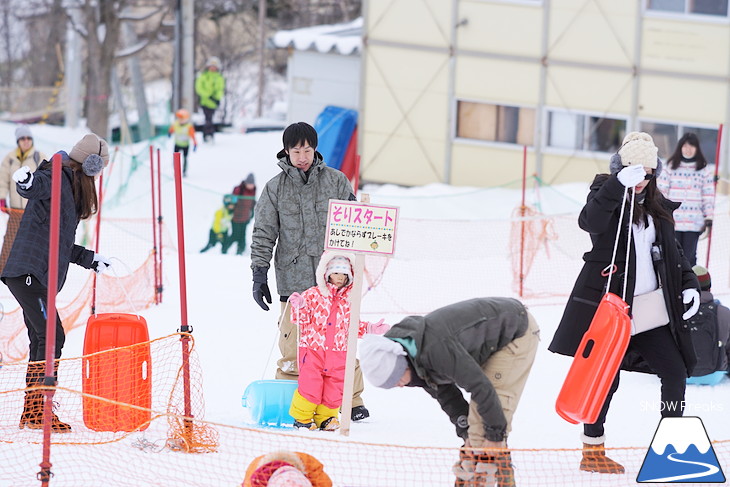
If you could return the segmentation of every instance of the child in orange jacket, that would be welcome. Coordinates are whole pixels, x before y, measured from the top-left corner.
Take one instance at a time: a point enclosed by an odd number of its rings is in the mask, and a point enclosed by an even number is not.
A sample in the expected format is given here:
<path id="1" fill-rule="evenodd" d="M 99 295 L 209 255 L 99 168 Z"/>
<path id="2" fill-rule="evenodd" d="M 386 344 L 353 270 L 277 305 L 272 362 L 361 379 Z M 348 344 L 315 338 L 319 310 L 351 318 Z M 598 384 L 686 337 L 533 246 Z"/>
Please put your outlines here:
<path id="1" fill-rule="evenodd" d="M 191 140 L 193 144 L 193 151 L 197 151 L 197 145 L 196 134 L 194 126 L 191 122 L 188 110 L 184 109 L 179 109 L 175 115 L 176 119 L 170 126 L 168 132 L 168 136 L 174 135 L 174 152 L 179 152 L 183 154 L 183 176 L 187 175 L 188 152 Z"/>

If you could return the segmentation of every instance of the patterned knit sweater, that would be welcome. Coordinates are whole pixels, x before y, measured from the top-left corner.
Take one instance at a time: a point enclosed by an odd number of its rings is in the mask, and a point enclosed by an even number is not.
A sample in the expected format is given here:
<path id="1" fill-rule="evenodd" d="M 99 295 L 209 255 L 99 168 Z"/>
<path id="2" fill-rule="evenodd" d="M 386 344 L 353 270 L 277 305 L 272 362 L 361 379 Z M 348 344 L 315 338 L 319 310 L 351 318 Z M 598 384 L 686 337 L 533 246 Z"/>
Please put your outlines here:
<path id="1" fill-rule="evenodd" d="M 695 161 L 686 162 L 682 161 L 676 170 L 667 165 L 658 177 L 657 186 L 664 196 L 673 201 L 680 202 L 681 206 L 674 212 L 675 230 L 680 232 L 689 231 L 697 232 L 702 230 L 706 219 L 712 219 L 714 210 L 714 177 L 711 168 L 707 166 L 699 171 L 695 170 Z"/>

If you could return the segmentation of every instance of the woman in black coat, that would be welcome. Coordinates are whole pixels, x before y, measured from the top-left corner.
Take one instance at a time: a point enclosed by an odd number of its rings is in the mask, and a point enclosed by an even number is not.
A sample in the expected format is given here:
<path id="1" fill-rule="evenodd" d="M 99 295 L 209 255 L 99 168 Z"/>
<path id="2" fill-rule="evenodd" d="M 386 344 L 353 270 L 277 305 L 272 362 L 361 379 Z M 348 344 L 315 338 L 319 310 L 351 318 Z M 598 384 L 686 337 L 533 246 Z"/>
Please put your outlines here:
<path id="1" fill-rule="evenodd" d="M 610 292 L 623 297 L 623 286 L 626 279 L 626 303 L 632 305 L 635 296 L 649 293 L 661 286 L 669 320 L 666 324 L 632 336 L 621 366 L 625 370 L 641 371 L 658 375 L 661 381 L 661 417 L 682 415 L 686 380 L 696 361 L 687 320 L 696 313 L 699 303 L 699 283 L 675 238 L 672 212 L 680 205 L 663 197 L 656 185 L 656 177 L 661 170 L 656 147 L 648 134 L 633 132 L 627 135 L 617 154 L 611 158 L 611 174 L 599 174 L 594 178 L 586 204 L 579 215 L 579 226 L 590 234 L 593 248 L 583 256 L 585 263 L 577 279 L 560 323 L 549 348 L 553 352 L 573 356 L 590 324 L 602 297 L 606 293 L 607 277 L 606 270 L 610 264 L 618 227 L 623 197 L 627 195 L 623 225 L 620 232 Z M 624 473 L 624 467 L 605 456 L 604 446 L 604 425 L 612 396 L 619 386 L 619 374 L 617 374 L 596 423 L 584 425 L 581 470 L 605 473 Z M 626 257 L 631 191 L 634 187 L 635 194 L 634 217 L 627 275 Z M 692 304 L 686 312 L 685 304 Z"/>
<path id="2" fill-rule="evenodd" d="M 44 160 L 33 174 L 27 166 L 20 168 L 12 175 L 19 194 L 28 200 L 17 235 L 1 277 L 22 308 L 29 339 L 29 362 L 26 377 L 27 388 L 42 384 L 46 349 L 46 312 L 54 312 L 56 319 L 55 360 L 60 358 L 65 336 L 61 321 L 56 310 L 47 310 L 49 240 L 52 170 L 51 163 Z M 58 261 L 58 276 L 54 284 L 58 292 L 63 288 L 70 262 L 100 273 L 110 265 L 108 260 L 92 251 L 75 244 L 75 233 L 80 220 L 88 218 L 98 211 L 95 180 L 108 162 L 108 147 L 106 142 L 93 134 L 88 134 L 74 146 L 69 155 L 61 151 L 62 156 Z M 19 424 L 19 428 L 39 429 L 43 427 L 43 392 L 38 389 L 26 390 L 23 412 Z M 51 427 L 53 432 L 69 432 L 72 428 L 53 414 Z"/>

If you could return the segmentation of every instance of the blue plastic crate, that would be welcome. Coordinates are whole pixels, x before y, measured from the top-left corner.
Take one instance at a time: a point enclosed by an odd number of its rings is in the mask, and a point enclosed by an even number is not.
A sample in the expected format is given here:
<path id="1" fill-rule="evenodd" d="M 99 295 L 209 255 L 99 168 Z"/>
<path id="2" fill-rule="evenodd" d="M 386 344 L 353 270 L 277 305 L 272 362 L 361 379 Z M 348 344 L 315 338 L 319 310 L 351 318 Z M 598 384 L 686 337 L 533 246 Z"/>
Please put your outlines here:
<path id="1" fill-rule="evenodd" d="M 257 380 L 248 385 L 242 397 L 242 405 L 249 409 L 251 417 L 255 423 L 266 426 L 280 426 L 284 424 L 294 424 L 294 418 L 289 415 L 289 411 L 293 395 L 298 385 L 297 381 L 289 380 Z"/>

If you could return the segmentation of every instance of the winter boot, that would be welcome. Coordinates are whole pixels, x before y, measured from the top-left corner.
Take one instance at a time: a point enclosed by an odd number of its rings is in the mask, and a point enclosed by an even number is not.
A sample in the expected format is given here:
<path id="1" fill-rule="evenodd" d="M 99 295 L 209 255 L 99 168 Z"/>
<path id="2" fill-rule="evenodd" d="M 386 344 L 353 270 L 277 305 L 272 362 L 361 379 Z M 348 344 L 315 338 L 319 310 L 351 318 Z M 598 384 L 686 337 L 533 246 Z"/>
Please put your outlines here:
<path id="1" fill-rule="evenodd" d="M 42 423 L 43 399 L 39 391 L 27 391 L 25 394 L 23 411 L 19 423 L 19 428 L 23 429 L 26 425 L 30 427 L 30 423 Z"/>
<path id="2" fill-rule="evenodd" d="M 610 474 L 622 474 L 626 471 L 623 466 L 606 456 L 604 445 L 605 435 L 597 438 L 589 437 L 582 434 L 583 444 L 582 458 L 580 464 L 580 470 L 583 471 Z"/>
<path id="3" fill-rule="evenodd" d="M 318 429 L 314 421 L 307 422 L 303 422 L 295 421 L 292 426 L 296 429 L 305 429 L 313 431 Z"/>
<path id="4" fill-rule="evenodd" d="M 498 487 L 516 487 L 514 472 L 514 467 L 511 458 L 511 453 L 508 451 L 504 453 L 496 456 L 497 474 L 496 473 Z"/>
<path id="5" fill-rule="evenodd" d="M 19 428 L 27 427 L 30 429 L 42 429 L 44 424 L 43 419 L 44 399 L 42 391 L 35 390 L 26 393 L 24 408 L 19 424 Z M 51 413 L 51 428 L 53 432 L 60 433 L 71 432 L 71 426 L 67 423 L 61 421 L 55 413 Z"/>
<path id="6" fill-rule="evenodd" d="M 336 431 L 340 426 L 338 419 L 334 417 L 330 417 L 322 422 L 320 426 L 320 429 L 324 431 Z"/>
<path id="7" fill-rule="evenodd" d="M 368 418 L 370 415 L 368 409 L 361 405 L 362 406 L 357 406 L 352 408 L 351 413 L 351 421 L 359 421 Z"/>

